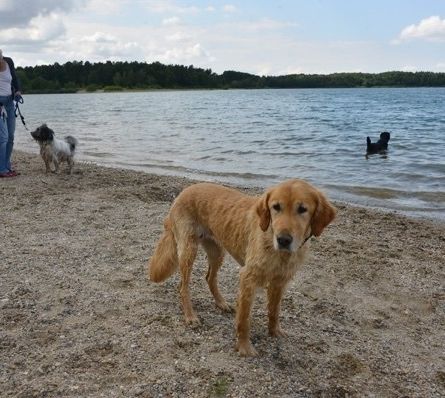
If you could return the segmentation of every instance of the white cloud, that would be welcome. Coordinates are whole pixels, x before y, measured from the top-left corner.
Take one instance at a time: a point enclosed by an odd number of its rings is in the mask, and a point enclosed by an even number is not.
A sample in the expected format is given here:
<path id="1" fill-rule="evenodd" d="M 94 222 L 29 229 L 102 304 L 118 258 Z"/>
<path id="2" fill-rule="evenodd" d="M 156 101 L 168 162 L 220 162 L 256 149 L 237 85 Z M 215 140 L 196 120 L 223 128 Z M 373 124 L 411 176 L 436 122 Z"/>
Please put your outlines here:
<path id="1" fill-rule="evenodd" d="M 143 4 L 146 9 L 151 12 L 162 13 L 167 13 L 190 14 L 196 14 L 201 10 L 195 6 L 182 6 L 178 5 L 175 1 L 169 0 L 146 0 Z"/>
<path id="2" fill-rule="evenodd" d="M 227 4 L 223 6 L 223 9 L 225 12 L 232 13 L 237 11 L 237 9 L 234 5 L 228 4 Z"/>
<path id="3" fill-rule="evenodd" d="M 165 37 L 167 41 L 176 42 L 183 42 L 191 39 L 192 37 L 192 36 L 184 32 L 177 32 L 170 34 L 165 36 Z"/>
<path id="4" fill-rule="evenodd" d="M 419 68 L 415 66 L 411 65 L 407 65 L 405 66 L 401 66 L 403 67 L 399 68 L 401 71 L 408 72 L 414 72 L 419 70 Z"/>
<path id="5" fill-rule="evenodd" d="M 174 63 L 181 63 L 186 64 L 193 60 L 206 60 L 207 62 L 211 62 L 213 58 L 211 56 L 201 45 L 199 42 L 193 45 L 188 47 L 177 47 L 169 49 L 162 54 L 159 54 L 157 58 L 162 62 L 169 64 Z"/>
<path id="6" fill-rule="evenodd" d="M 255 74 L 259 75 L 260 76 L 266 76 L 271 74 L 272 67 L 270 66 L 272 65 L 257 65 L 256 67 Z"/>
<path id="7" fill-rule="evenodd" d="M 167 26 L 171 26 L 178 25 L 180 23 L 180 19 L 177 17 L 176 16 L 172 17 L 166 18 L 162 20 L 162 25 Z"/>
<path id="8" fill-rule="evenodd" d="M 27 26 L 31 21 L 33 19 L 40 16 L 43 17 L 56 12 L 68 12 L 85 4 L 85 0 L 24 0 L 20 1 L 14 0 L 0 0 L 0 25 L 1 29 L 13 27 L 22 28 Z"/>
<path id="9" fill-rule="evenodd" d="M 122 60 L 128 57 L 133 57 L 136 53 L 141 52 L 141 47 L 138 43 L 131 41 L 126 41 L 120 40 L 114 36 L 103 32 L 95 32 L 93 35 L 85 36 L 77 40 L 70 40 L 66 55 L 69 60 L 70 55 L 74 59 L 78 60 L 80 59 L 92 61 L 98 61 L 111 60 L 113 61 Z"/>
<path id="10" fill-rule="evenodd" d="M 445 72 L 445 62 L 440 62 L 436 64 L 434 68 L 436 71 Z"/>
<path id="11" fill-rule="evenodd" d="M 2 41 L 10 45 L 23 45 L 35 43 L 36 44 L 45 44 L 64 35 L 66 31 L 65 26 L 60 16 L 56 13 L 52 13 L 45 16 L 40 15 L 32 19 L 27 27 L 21 28 L 11 28 L 2 31 Z"/>
<path id="12" fill-rule="evenodd" d="M 240 28 L 247 30 L 257 31 L 262 30 L 277 30 L 292 27 L 298 26 L 297 24 L 292 22 L 280 21 L 267 18 L 264 18 L 259 20 L 251 22 L 246 22 L 241 25 Z"/>
<path id="13" fill-rule="evenodd" d="M 438 16 L 431 16 L 420 21 L 417 25 L 413 24 L 408 26 L 402 30 L 396 43 L 412 39 L 424 39 L 430 41 L 445 41 L 445 19 L 442 19 Z"/>
<path id="14" fill-rule="evenodd" d="M 100 32 L 96 32 L 92 35 L 89 36 L 85 36 L 80 40 L 84 42 L 99 43 L 113 43 L 117 42 L 117 40 L 114 36 Z"/>

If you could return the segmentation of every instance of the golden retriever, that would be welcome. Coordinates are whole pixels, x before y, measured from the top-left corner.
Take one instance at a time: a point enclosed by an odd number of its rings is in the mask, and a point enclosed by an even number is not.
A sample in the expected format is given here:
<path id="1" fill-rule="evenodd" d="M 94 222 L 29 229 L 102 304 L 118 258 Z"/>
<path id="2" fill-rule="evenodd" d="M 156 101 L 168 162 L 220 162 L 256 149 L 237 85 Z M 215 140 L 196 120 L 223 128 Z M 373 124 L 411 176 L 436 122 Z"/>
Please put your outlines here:
<path id="1" fill-rule="evenodd" d="M 257 287 L 266 288 L 268 298 L 268 327 L 270 336 L 284 336 L 279 323 L 280 305 L 286 286 L 302 263 L 308 247 L 306 243 L 311 236 L 319 236 L 336 215 L 336 210 L 321 192 L 305 181 L 293 178 L 269 189 L 260 197 L 249 196 L 234 189 L 211 183 L 201 183 L 190 186 L 183 190 L 174 202 L 164 222 L 164 231 L 148 264 L 149 279 L 158 283 L 172 275 L 179 266 L 181 275 L 180 296 L 186 323 L 198 326 L 199 320 L 192 306 L 189 289 L 192 268 L 200 243 L 207 254 L 209 267 L 206 279 L 217 306 L 226 312 L 232 310 L 218 290 L 217 275 L 226 251 L 241 265 L 239 290 L 236 313 L 237 351 L 243 356 L 253 356 L 258 354 L 250 342 L 250 312 Z"/>

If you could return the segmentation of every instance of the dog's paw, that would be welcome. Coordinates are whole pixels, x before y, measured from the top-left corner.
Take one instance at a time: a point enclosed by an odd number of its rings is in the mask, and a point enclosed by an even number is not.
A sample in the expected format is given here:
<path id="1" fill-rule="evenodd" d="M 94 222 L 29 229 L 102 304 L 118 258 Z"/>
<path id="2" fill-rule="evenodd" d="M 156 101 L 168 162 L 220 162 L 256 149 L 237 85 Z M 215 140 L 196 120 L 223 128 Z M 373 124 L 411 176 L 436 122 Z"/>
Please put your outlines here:
<path id="1" fill-rule="evenodd" d="M 188 317 L 185 320 L 187 325 L 193 328 L 198 328 L 201 324 L 201 323 L 199 319 L 196 315 Z"/>
<path id="2" fill-rule="evenodd" d="M 277 328 L 269 329 L 269 335 L 272 337 L 277 337 L 275 338 L 282 337 L 287 337 L 288 335 L 286 332 L 279 327 L 275 327 Z"/>
<path id="3" fill-rule="evenodd" d="M 229 313 L 234 313 L 235 309 L 226 302 L 224 301 L 220 302 L 216 302 L 216 306 L 223 311 Z"/>
<path id="4" fill-rule="evenodd" d="M 253 357 L 258 356 L 258 353 L 250 342 L 251 341 L 238 341 L 236 346 L 236 350 L 239 354 L 240 356 L 247 357 Z"/>

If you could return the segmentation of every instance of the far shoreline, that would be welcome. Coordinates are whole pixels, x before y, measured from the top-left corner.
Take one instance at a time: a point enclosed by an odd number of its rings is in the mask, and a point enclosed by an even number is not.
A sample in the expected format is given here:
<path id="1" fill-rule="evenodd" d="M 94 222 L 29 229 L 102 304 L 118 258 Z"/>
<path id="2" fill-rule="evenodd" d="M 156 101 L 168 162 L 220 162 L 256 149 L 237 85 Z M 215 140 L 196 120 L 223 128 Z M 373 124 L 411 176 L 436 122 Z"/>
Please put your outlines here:
<path id="1" fill-rule="evenodd" d="M 250 91 L 285 90 L 283 91 L 292 90 L 337 90 L 378 89 L 445 89 L 445 86 L 374 86 L 370 87 L 362 86 L 358 86 L 354 87 L 275 87 L 239 88 L 209 88 L 203 87 L 199 88 L 162 88 L 130 89 L 126 88 L 118 89 L 109 89 L 111 90 L 101 89 L 93 90 L 81 89 L 73 91 L 68 90 L 54 91 L 38 91 L 24 92 L 23 95 L 39 95 L 62 94 L 92 94 L 135 93 L 153 92 L 198 91 Z"/>

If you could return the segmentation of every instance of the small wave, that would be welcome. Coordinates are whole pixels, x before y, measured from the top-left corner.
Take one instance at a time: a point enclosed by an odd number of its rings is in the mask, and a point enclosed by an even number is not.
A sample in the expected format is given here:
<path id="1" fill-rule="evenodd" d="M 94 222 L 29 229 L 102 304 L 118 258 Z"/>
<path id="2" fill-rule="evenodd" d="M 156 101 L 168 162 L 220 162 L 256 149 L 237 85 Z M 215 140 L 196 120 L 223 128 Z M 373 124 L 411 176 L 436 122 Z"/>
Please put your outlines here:
<path id="1" fill-rule="evenodd" d="M 329 184 L 325 187 L 360 196 L 368 197 L 378 199 L 399 199 L 418 200 L 431 203 L 445 203 L 445 191 L 405 191 L 387 188 L 377 187 L 351 186 Z"/>
<path id="2" fill-rule="evenodd" d="M 269 151 L 265 152 L 261 152 L 262 155 L 281 156 L 313 156 L 314 154 L 314 152 L 301 152 L 281 151 L 277 151 L 275 152 Z"/>
<path id="3" fill-rule="evenodd" d="M 98 152 L 84 151 L 83 150 L 82 155 L 84 155 L 96 158 L 105 158 L 109 157 L 110 158 L 114 157 L 114 155 L 110 153 L 106 152 Z"/>
<path id="4" fill-rule="evenodd" d="M 227 154 L 242 155 L 257 154 L 257 152 L 252 150 L 243 151 L 239 150 L 226 150 L 221 152 L 223 154 Z"/>
<path id="5" fill-rule="evenodd" d="M 117 161 L 114 165 L 126 168 L 143 170 L 149 172 L 153 170 L 162 170 L 170 172 L 175 175 L 189 176 L 202 178 L 203 176 L 220 177 L 216 180 L 226 180 L 230 181 L 235 180 L 241 181 L 242 180 L 249 180 L 257 182 L 257 181 L 266 180 L 270 181 L 279 179 L 280 176 L 273 174 L 267 174 L 243 172 L 239 172 L 229 171 L 225 172 L 190 168 L 178 165 L 170 165 L 154 163 L 141 162 L 141 163 Z"/>
<path id="6" fill-rule="evenodd" d="M 279 176 L 272 174 L 266 174 L 242 172 L 222 172 L 208 171 L 204 171 L 200 170 L 199 173 L 204 173 L 204 174 L 212 176 L 229 177 L 240 179 L 256 180 L 267 179 L 277 179 L 280 177 Z"/>

